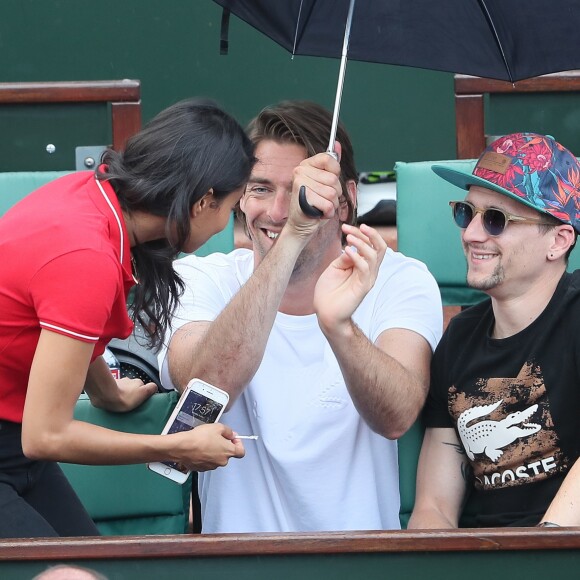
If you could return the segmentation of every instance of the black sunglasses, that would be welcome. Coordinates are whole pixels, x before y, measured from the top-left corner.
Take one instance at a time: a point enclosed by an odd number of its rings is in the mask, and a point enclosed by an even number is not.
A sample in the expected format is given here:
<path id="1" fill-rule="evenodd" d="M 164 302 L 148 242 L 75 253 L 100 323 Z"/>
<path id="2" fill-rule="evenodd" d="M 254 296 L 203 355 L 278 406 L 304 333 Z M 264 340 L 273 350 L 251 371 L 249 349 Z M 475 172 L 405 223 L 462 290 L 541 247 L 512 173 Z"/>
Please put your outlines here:
<path id="1" fill-rule="evenodd" d="M 488 234 L 493 237 L 501 235 L 506 228 L 509 222 L 548 225 L 554 225 L 539 218 L 517 216 L 496 208 L 478 208 L 466 201 L 452 201 L 448 203 L 451 206 L 455 223 L 462 229 L 466 229 L 474 218 L 479 212 L 482 216 L 482 223 L 483 227 Z"/>

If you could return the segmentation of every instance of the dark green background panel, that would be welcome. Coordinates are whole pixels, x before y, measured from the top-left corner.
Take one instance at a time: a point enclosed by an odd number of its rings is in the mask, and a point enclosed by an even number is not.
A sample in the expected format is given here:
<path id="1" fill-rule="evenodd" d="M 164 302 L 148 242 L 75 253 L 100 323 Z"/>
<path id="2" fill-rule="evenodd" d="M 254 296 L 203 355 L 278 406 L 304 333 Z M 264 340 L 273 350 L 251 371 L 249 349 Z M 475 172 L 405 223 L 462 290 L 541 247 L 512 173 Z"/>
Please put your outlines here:
<path id="1" fill-rule="evenodd" d="M 290 56 L 285 50 L 235 17 L 231 17 L 229 56 L 219 56 L 221 8 L 210 0 L 81 0 L 2 0 L 2 16 L 0 20 L 0 82 L 78 80 L 104 80 L 130 78 L 141 80 L 144 122 L 173 102 L 194 95 L 213 97 L 244 124 L 262 107 L 285 98 L 313 99 L 331 110 L 334 103 L 339 60 Z M 407 161 L 455 158 L 455 129 L 452 74 L 385 65 L 349 62 L 343 99 L 341 117 L 352 136 L 360 171 L 391 169 L 396 160 Z M 489 107 L 488 133 L 527 130 L 550 132 L 579 155 L 580 151 L 580 109 L 577 95 L 559 95 L 556 102 L 542 94 L 521 97 L 495 97 Z M 76 141 L 77 130 L 88 124 L 89 112 L 81 124 L 74 112 L 68 121 L 57 115 L 58 127 L 39 137 L 32 122 L 19 123 L 20 113 L 10 122 L 0 115 L 1 147 L 1 170 L 14 170 L 29 162 L 28 168 L 69 169 L 73 167 L 61 165 L 64 146 Z M 98 145 L 107 139 L 109 128 L 107 121 L 79 137 L 79 144 Z M 63 143 L 51 159 L 44 149 L 49 139 Z M 30 118 L 55 117 L 55 110 L 39 108 Z"/>
<path id="2" fill-rule="evenodd" d="M 489 97 L 487 105 L 486 124 L 487 133 L 491 135 L 520 131 L 524 130 L 544 134 L 551 134 L 555 139 L 574 152 L 576 156 L 580 156 L 580 93 L 545 93 L 541 94 L 527 94 L 513 95 L 497 94 Z"/>
<path id="3" fill-rule="evenodd" d="M 329 108 L 333 107 L 339 60 L 291 56 L 269 39 L 232 16 L 230 30 L 230 52 L 228 56 L 219 56 L 221 8 L 210 0 L 103 0 L 98 3 L 81 0 L 3 0 L 0 24 L 0 81 L 96 80 L 134 78 L 142 81 L 143 117 L 146 121 L 163 108 L 180 99 L 196 95 L 213 97 L 244 124 L 263 106 L 285 98 L 312 99 Z M 391 168 L 397 159 L 414 160 L 454 156 L 453 80 L 450 74 L 366 63 L 350 62 L 348 66 L 341 117 L 353 137 L 360 170 Z M 13 128 L 7 133 L 0 117 L 3 140 L 4 166 L 19 161 L 20 154 L 11 144 Z M 31 140 L 30 155 L 33 166 L 48 156 Z M 78 123 L 73 119 L 67 127 L 62 123 L 62 130 L 73 132 Z M 18 138 L 21 142 L 26 138 L 20 133 Z"/>
<path id="4" fill-rule="evenodd" d="M 231 579 L 240 580 L 327 580 L 466 580 L 532 580 L 557 577 L 575 577 L 580 561 L 580 555 L 577 550 L 547 551 L 483 551 L 477 552 L 424 552 L 309 555 L 189 558 L 78 561 L 79 565 L 88 566 L 106 575 L 109 580 L 141 580 L 169 578 L 215 580 Z M 12 580 L 28 580 L 48 567 L 45 562 L 0 562 L 0 577 Z"/>
<path id="5" fill-rule="evenodd" d="M 1 130 L 0 147 L 0 171 L 57 171 L 75 168 L 75 147 L 112 143 L 110 114 L 106 104 L 70 104 L 8 105 L 0 107 L 0 126 Z M 54 145 L 54 153 L 47 152 L 47 145 Z"/>

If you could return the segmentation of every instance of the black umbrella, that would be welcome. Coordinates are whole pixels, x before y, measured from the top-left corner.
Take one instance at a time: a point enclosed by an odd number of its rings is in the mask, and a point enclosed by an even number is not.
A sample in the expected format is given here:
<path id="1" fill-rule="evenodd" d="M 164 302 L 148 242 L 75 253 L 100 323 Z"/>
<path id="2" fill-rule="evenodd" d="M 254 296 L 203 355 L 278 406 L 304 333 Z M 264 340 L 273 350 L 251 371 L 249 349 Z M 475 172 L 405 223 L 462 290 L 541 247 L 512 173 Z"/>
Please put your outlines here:
<path id="1" fill-rule="evenodd" d="M 486 77 L 512 82 L 549 73 L 580 68 L 580 0 L 404 0 L 355 0 L 337 0 L 214 0 L 225 8 L 222 23 L 222 42 L 227 44 L 227 24 L 230 11 L 296 55 L 342 57 L 333 120 L 328 152 L 333 151 L 347 57 L 355 60 L 400 65 Z"/>

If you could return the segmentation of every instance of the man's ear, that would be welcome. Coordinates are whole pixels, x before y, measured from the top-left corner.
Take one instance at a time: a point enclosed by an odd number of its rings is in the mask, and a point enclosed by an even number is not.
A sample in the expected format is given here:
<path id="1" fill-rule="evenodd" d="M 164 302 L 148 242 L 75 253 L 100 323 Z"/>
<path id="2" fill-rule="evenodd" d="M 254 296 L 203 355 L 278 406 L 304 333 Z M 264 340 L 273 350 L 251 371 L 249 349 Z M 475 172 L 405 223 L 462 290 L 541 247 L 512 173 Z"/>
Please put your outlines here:
<path id="1" fill-rule="evenodd" d="M 191 217 L 195 217 L 204 211 L 210 208 L 215 207 L 215 201 L 213 197 L 213 189 L 210 189 L 207 193 L 202 196 L 193 206 L 191 210 Z"/>
<path id="2" fill-rule="evenodd" d="M 244 210 L 245 204 L 247 197 L 246 192 L 245 190 L 238 202 L 239 209 L 243 214 Z"/>
<path id="3" fill-rule="evenodd" d="M 348 180 L 346 183 L 346 188 L 348 195 L 350 199 L 353 210 L 353 215 L 356 210 L 357 196 L 357 192 L 358 190 L 356 182 L 353 180 Z M 339 218 L 341 222 L 346 222 L 349 217 L 349 207 L 345 199 L 343 197 L 340 204 L 339 213 Z"/>
<path id="4" fill-rule="evenodd" d="M 557 226 L 554 230 L 554 237 L 548 253 L 548 259 L 558 258 L 566 254 L 570 247 L 574 245 L 576 240 L 575 232 L 572 226 L 565 224 L 567 225 Z"/>

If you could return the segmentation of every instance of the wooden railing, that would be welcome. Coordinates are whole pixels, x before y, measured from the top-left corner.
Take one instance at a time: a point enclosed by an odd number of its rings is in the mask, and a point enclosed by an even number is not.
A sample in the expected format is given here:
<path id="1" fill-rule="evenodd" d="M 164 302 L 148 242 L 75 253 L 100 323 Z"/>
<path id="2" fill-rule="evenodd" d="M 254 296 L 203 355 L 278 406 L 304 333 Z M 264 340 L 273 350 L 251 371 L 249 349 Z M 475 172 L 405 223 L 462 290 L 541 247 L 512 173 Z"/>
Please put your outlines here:
<path id="1" fill-rule="evenodd" d="M 140 130 L 141 120 L 140 81 L 127 79 L 108 81 L 84 81 L 0 83 L 0 104 L 81 103 L 97 102 L 110 103 L 112 120 L 112 145 L 114 149 L 119 150 L 123 149 L 128 138 Z"/>
<path id="2" fill-rule="evenodd" d="M 580 528 L 520 529 L 503 529 L 311 533 L 307 534 L 249 534 L 115 537 L 0 540 L 0 578 L 27 578 L 51 565 L 68 564 L 87 566 L 115 578 L 134 578 L 143 579 L 178 574 L 182 577 L 221 578 L 233 576 L 237 578 L 270 579 L 299 578 L 303 580 L 329 578 L 336 580 L 351 578 L 387 578 L 391 580 L 414 578 L 445 579 L 520 579 L 533 580 L 537 578 L 575 576 L 580 558 Z"/>
<path id="3" fill-rule="evenodd" d="M 484 110 L 484 94 L 513 94 L 551 92 L 580 92 L 580 71 L 570 71 L 557 73 L 520 81 L 514 84 L 508 82 L 463 75 L 455 75 L 456 144 L 457 150 L 457 158 L 462 159 L 478 158 L 486 146 Z"/>
<path id="4" fill-rule="evenodd" d="M 262 555 L 285 555 L 367 553 L 498 551 L 512 550 L 521 551 L 580 549 L 580 528 L 490 528 L 486 529 L 377 531 L 261 534 L 218 534 L 147 536 L 123 536 L 68 538 L 8 539 L 0 540 L 0 562 L 20 560 L 62 560 L 83 558 L 98 559 L 146 559 L 162 557 L 224 557 Z"/>

